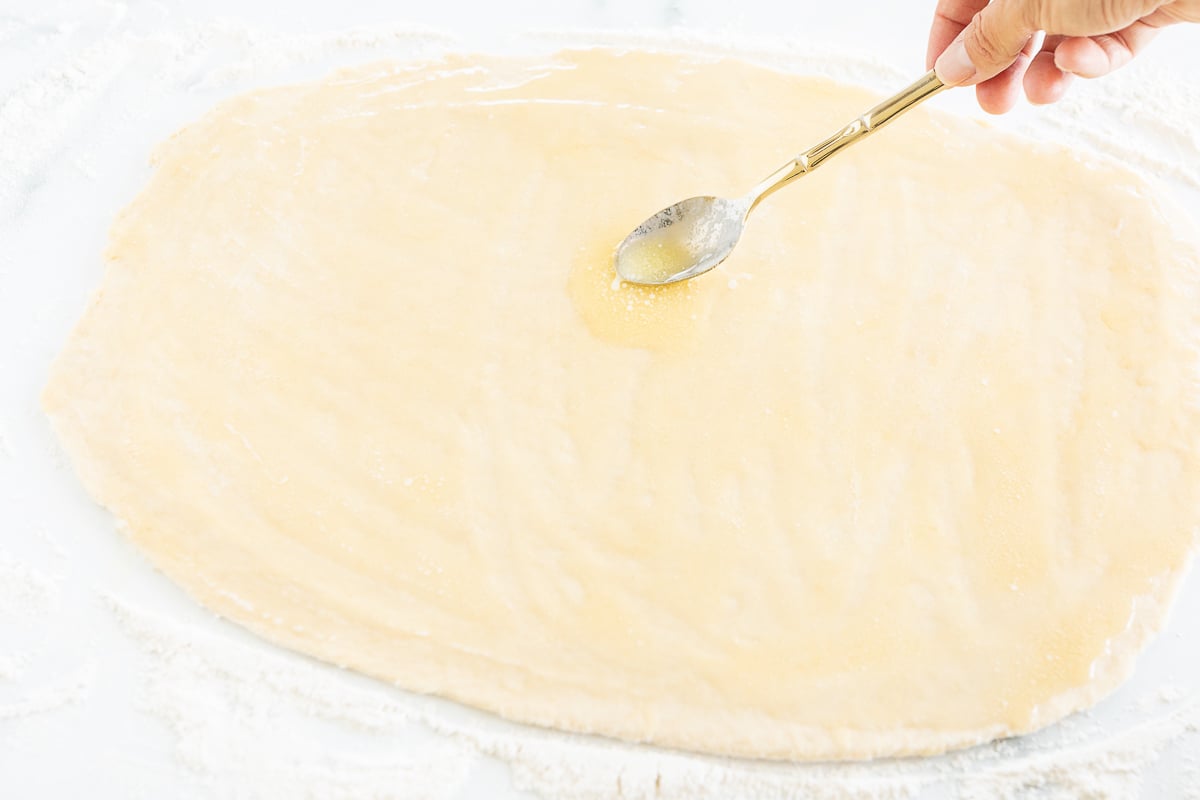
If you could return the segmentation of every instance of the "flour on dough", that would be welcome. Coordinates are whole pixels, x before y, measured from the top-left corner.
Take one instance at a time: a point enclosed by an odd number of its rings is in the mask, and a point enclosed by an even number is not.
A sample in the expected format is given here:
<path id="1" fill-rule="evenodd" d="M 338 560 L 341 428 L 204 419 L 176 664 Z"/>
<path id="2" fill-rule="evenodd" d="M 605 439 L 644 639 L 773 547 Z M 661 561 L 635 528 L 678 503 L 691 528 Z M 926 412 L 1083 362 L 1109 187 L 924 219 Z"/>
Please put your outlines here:
<path id="1" fill-rule="evenodd" d="M 861 90 L 727 60 L 597 50 L 526 61 L 452 56 L 431 64 L 360 67 L 319 83 L 257 92 L 230 100 L 159 148 L 153 179 L 114 224 L 103 285 L 55 366 L 43 402 L 90 492 L 119 518 L 153 562 L 210 608 L 281 644 L 421 692 L 433 692 L 525 722 L 715 753 L 797 759 L 928 753 L 1041 727 L 1113 690 L 1162 616 L 1188 558 L 1200 503 L 1192 343 L 1197 256 L 1137 178 L 1120 168 L 1004 135 L 976 123 L 922 110 L 763 205 L 728 263 L 697 281 L 658 289 L 613 284 L 611 250 L 646 215 L 684 196 L 735 194 L 874 100 Z"/>

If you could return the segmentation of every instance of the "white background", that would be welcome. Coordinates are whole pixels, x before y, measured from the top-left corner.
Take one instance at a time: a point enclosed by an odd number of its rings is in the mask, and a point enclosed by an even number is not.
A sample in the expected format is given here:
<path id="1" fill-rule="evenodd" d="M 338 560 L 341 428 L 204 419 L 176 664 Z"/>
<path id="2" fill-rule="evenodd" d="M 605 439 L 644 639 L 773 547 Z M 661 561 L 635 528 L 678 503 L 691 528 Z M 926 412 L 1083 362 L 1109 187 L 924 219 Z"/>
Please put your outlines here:
<path id="1" fill-rule="evenodd" d="M 407 695 L 276 650 L 204 611 L 147 565 L 78 487 L 37 407 L 50 361 L 99 280 L 105 232 L 113 215 L 147 177 L 146 157 L 152 145 L 223 97 L 257 86 L 320 75 L 333 66 L 416 52 L 422 43 L 359 33 L 332 42 L 323 34 L 343 30 L 404 30 L 420 25 L 447 32 L 469 49 L 512 48 L 514 37 L 532 30 L 704 31 L 730 39 L 766 38 L 803 51 L 806 42 L 868 54 L 911 78 L 921 73 L 930 7 L 924 2 L 815 3 L 756 0 L 513 0 L 509 2 L 352 0 L 105 2 L 0 0 L 0 798 L 247 797 L 358 796 L 503 798 L 525 796 L 511 782 L 554 795 L 502 742 L 546 742 L 482 715 Z M 1070 761 L 1096 740 L 1160 743 L 1167 754 L 1144 768 L 1113 766 L 1111 753 L 1097 757 L 1097 769 L 1121 772 L 1098 797 L 1200 798 L 1200 745 L 1188 722 L 1200 671 L 1200 586 L 1191 580 L 1167 631 L 1144 656 L 1135 679 L 1100 708 L 1028 742 L 987 748 L 970 757 L 832 771 L 778 770 L 755 790 L 728 785 L 719 796 L 798 796 L 815 785 L 870 786 L 875 775 L 900 787 L 903 775 L 957 776 L 1011 762 L 1018 773 L 1033 756 Z M 1152 78 L 1200 85 L 1200 31 L 1172 32 L 1147 58 Z M 546 762 L 604 762 L 627 780 L 621 791 L 638 796 L 629 751 L 578 737 L 559 737 Z M 1032 786 L 998 782 L 993 796 L 980 784 L 929 779 L 921 797 L 979 796 L 1056 797 Z M 1198 152 L 1195 127 L 1162 137 L 1165 157 Z M 1142 106 L 1135 80 L 1112 84 L 1128 116 Z M 969 94 L 935 100 L 941 106 L 969 110 Z M 701 759 L 687 759 L 693 775 L 717 768 Z M 485 742 L 465 746 L 463 731 L 484 731 Z M 1019 125 L 1041 112 L 1024 109 L 1004 124 Z M 1195 193 L 1180 191 L 1196 217 Z"/>

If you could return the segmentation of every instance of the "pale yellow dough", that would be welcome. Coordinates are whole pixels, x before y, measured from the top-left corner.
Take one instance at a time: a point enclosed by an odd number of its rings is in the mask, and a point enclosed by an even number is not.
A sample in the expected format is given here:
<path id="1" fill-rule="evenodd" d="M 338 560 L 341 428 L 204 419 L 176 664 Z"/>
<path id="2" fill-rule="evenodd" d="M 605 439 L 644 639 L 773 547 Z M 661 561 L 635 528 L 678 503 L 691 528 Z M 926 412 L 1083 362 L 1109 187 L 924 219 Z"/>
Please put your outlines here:
<path id="1" fill-rule="evenodd" d="M 1185 568 L 1200 505 L 1192 342 L 1197 256 L 1133 174 L 938 113 L 919 111 L 768 201 L 724 267 L 688 284 L 659 290 L 613 285 L 612 247 L 650 212 L 691 194 L 739 194 L 792 153 L 871 105 L 868 92 L 730 61 L 594 50 L 523 61 L 453 56 L 432 64 L 357 68 L 316 84 L 262 91 L 228 101 L 161 147 L 152 181 L 115 223 L 103 285 L 55 367 L 43 401 L 87 486 L 159 567 L 208 606 L 273 641 L 421 692 L 433 692 L 521 721 L 717 753 L 802 760 L 932 752 L 1041 726 L 1108 693 L 1126 674 Z"/>

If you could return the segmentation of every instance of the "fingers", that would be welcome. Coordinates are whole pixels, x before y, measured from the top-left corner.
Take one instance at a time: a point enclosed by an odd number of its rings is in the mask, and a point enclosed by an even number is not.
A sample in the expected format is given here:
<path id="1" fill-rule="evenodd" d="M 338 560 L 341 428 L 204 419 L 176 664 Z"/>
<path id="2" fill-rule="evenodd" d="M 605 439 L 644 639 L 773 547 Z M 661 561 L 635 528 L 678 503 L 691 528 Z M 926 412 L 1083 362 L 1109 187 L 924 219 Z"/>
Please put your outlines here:
<path id="1" fill-rule="evenodd" d="M 985 111 L 1000 114 L 1015 106 L 1022 88 L 1032 104 L 1048 104 L 1061 99 L 1075 76 L 1094 79 L 1125 65 L 1147 45 L 1160 27 L 1183 21 L 1200 21 L 1200 2 L 1185 5 L 1177 0 L 1110 0 L 1102 2 L 1049 3 L 1033 0 L 939 0 L 928 43 L 927 61 L 946 85 L 976 85 L 979 103 Z M 1071 34 L 1050 36 L 1040 45 L 1041 29 Z"/>
<path id="2" fill-rule="evenodd" d="M 1047 36 L 1041 50 L 1033 58 L 1023 80 L 1025 93 L 1030 102 L 1037 105 L 1051 104 L 1061 99 L 1065 94 L 1073 79 L 1072 74 L 1063 72 L 1055 63 L 1055 54 L 1057 48 L 1065 38 L 1061 36 Z"/>
<path id="3" fill-rule="evenodd" d="M 1115 33 L 1088 37 L 1073 37 L 1065 39 L 1055 51 L 1054 65 L 1061 71 L 1087 78 L 1101 77 L 1125 65 L 1148 45 L 1157 33 L 1157 29 L 1140 20 Z"/>
<path id="4" fill-rule="evenodd" d="M 932 69 L 936 59 L 970 22 L 974 16 L 988 4 L 988 0 L 939 0 L 935 12 L 928 43 L 926 62 L 926 69 Z"/>
<path id="5" fill-rule="evenodd" d="M 1032 20 L 1027 0 L 994 0 L 977 13 L 963 31 L 936 60 L 935 68 L 940 79 L 950 86 L 975 84 L 993 77 L 1004 71 L 1018 59 L 1038 29 Z"/>
<path id="6" fill-rule="evenodd" d="M 1011 110 L 1019 101 L 1022 89 L 1023 80 L 1036 54 L 1041 49 L 1042 37 L 1039 33 L 1028 40 L 1015 60 L 999 74 L 979 84 L 976 88 L 977 99 L 981 108 L 989 114 L 1002 114 Z"/>
<path id="7" fill-rule="evenodd" d="M 1024 82 L 1025 93 L 1032 104 L 1056 103 L 1065 93 L 1074 76 L 1089 78 L 1100 77 L 1124 65 L 1149 44 L 1157 32 L 1157 27 L 1146 20 L 1138 21 L 1115 33 L 1088 37 L 1070 37 L 1058 36 L 1048 37 L 1040 53 L 1036 54 L 1025 75 Z"/>

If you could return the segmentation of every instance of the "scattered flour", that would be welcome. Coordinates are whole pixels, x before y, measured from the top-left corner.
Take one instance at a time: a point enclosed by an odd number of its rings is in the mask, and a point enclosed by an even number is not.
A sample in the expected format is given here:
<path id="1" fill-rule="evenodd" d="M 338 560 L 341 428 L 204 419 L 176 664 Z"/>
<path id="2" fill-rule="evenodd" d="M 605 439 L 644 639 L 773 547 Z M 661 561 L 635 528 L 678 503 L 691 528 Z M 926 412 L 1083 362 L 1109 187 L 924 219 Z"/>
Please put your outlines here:
<path id="1" fill-rule="evenodd" d="M 174 735 L 174 752 L 204 797 L 455 798 L 489 758 L 506 764 L 517 787 L 544 799 L 771 800 L 906 800 L 925 796 L 979 800 L 1133 800 L 1142 796 L 1143 778 L 1168 746 L 1185 753 L 1178 782 L 1186 798 L 1200 799 L 1200 697 L 1167 685 L 1141 705 L 1138 724 L 1106 731 L 1085 713 L 1026 739 L 1001 742 L 944 757 L 856 764 L 781 764 L 712 758 L 524 727 L 437 699 L 415 696 L 259 643 L 246 643 L 212 625 L 197 629 L 147 613 L 102 587 L 105 604 L 138 651 L 137 696 L 145 713 L 167 725 Z M 292 67 L 377 58 L 412 58 L 455 47 L 454 39 L 428 30 L 401 28 L 300 36 L 270 34 L 221 23 L 137 34 L 121 29 L 127 6 L 108 2 L 108 35 L 0 99 L 0 224 L 21 214 L 20 200 L 43 173 L 61 163 L 83 183 L 99 179 L 101 162 L 90 142 L 109 134 L 80 135 L 120 82 L 137 81 L 139 102 L 122 105 L 119 116 L 131 130 L 154 117 L 159 100 L 281 82 Z M 1135 69 L 1101 87 L 1079 86 L 1059 108 L 1045 110 L 1036 125 L 1186 185 L 1200 186 L 1200 89 L 1174 81 L 1155 81 Z M 697 36 L 540 33 L 510 45 L 520 52 L 550 51 L 562 46 L 609 44 L 692 50 L 744 58 L 786 69 L 823 74 L 887 91 L 912 79 L 889 65 L 816 46 Z M 0 550 L 0 620 L 37 621 L 63 601 L 54 579 Z M 0 723 L 60 709 L 88 699 L 96 664 L 87 661 L 69 678 L 0 704 Z M 0 653 L 0 687 L 25 683 L 34 657 L 25 652 Z M 0 42 L 21 34 L 21 20 L 0 17 Z M 1080 125 L 1080 120 L 1120 120 L 1120 136 L 1109 123 Z M 0 456 L 12 453 L 0 433 Z"/>
<path id="2" fill-rule="evenodd" d="M 25 677 L 32 659 L 30 653 L 22 651 L 15 652 L 0 652 L 0 681 L 18 681 Z"/>
<path id="3" fill-rule="evenodd" d="M 1115 734 L 1098 734 L 1082 719 L 1067 720 L 1064 739 L 1052 748 L 1013 740 L 936 758 L 882 761 L 868 764 L 784 764 L 712 758 L 521 726 L 441 700 L 408 694 L 263 645 L 239 643 L 217 633 L 194 629 L 135 608 L 110 594 L 107 602 L 124 630 L 148 656 L 143 688 L 145 712 L 163 720 L 177 736 L 177 755 L 219 795 L 231 787 L 245 787 L 251 796 L 307 797 L 302 787 L 321 787 L 310 796 L 451 797 L 481 755 L 507 763 L 516 786 L 546 800 L 724 800 L 730 798 L 840 800 L 905 800 L 933 792 L 966 800 L 1134 800 L 1140 796 L 1142 774 L 1169 745 L 1187 738 L 1192 748 L 1199 744 L 1200 700 L 1168 690 L 1149 720 Z"/>
<path id="4" fill-rule="evenodd" d="M 62 606 L 62 594 L 59 581 L 0 548 L 0 688 L 16 690 L 0 692 L 0 748 L 4 747 L 8 737 L 13 736 L 17 723 L 80 703 L 89 696 L 96 670 L 94 659 L 86 659 L 66 677 L 47 681 L 44 676 L 36 674 L 33 667 L 42 648 L 30 650 L 12 646 L 12 642 L 22 640 L 21 634 L 36 630 Z"/>
<path id="5" fill-rule="evenodd" d="M 1037 123 L 1055 130 L 1056 138 L 1079 142 L 1156 176 L 1176 179 L 1193 187 L 1200 187 L 1200 92 L 1200 86 L 1159 69 L 1139 65 L 1138 69 L 1119 71 L 1106 78 L 1101 88 L 1090 86 L 1088 91 L 1072 91 L 1048 113 L 1039 116 Z M 1029 129 L 1037 132 L 1036 124 Z"/>
<path id="6" fill-rule="evenodd" d="M 116 40 L 106 40 L 89 47 L 70 62 L 20 87 L 0 103 L 0 212 L 18 213 L 16 203 L 31 182 L 53 157 L 66 135 L 85 125 L 89 112 L 101 99 L 106 88 L 120 76 L 133 57 L 132 40 L 128 37 Z"/>
<path id="7" fill-rule="evenodd" d="M 81 702 L 88 697 L 95 679 L 96 666 L 94 661 L 89 660 L 82 665 L 75 674 L 61 682 L 33 690 L 15 702 L 0 705 L 0 723 L 4 723 L 44 714 Z"/>
<path id="8" fill-rule="evenodd" d="M 70 554 L 68 550 L 56 536 L 44 525 L 34 525 L 32 531 L 32 535 L 46 546 L 53 556 L 57 559 L 64 559 L 68 558 Z"/>
<path id="9" fill-rule="evenodd" d="M 27 619 L 42 616 L 53 611 L 59 601 L 59 588 L 57 583 L 49 576 L 0 549 L 0 621 L 6 618 Z"/>

